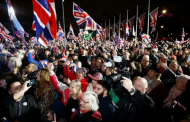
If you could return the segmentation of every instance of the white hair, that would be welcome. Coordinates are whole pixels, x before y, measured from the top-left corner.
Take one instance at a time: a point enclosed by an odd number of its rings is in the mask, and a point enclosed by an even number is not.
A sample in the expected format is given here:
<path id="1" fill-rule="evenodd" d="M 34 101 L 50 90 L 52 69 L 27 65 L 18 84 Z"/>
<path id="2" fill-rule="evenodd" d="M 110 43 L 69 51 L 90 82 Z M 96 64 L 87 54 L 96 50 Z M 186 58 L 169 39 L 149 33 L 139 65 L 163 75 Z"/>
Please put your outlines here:
<path id="1" fill-rule="evenodd" d="M 87 91 L 82 94 L 84 95 L 88 98 L 91 110 L 94 112 L 98 110 L 99 108 L 99 104 L 98 106 L 99 102 L 98 97 L 96 93 L 91 91 Z"/>
<path id="2" fill-rule="evenodd" d="M 14 54 L 14 56 L 20 58 L 21 60 L 25 57 L 24 56 L 22 53 L 18 53 L 18 52 Z"/>
<path id="3" fill-rule="evenodd" d="M 15 67 L 20 67 L 22 64 L 22 62 L 20 58 L 16 57 L 10 57 L 8 63 L 9 64 L 10 64 Z"/>
<path id="4" fill-rule="evenodd" d="M 76 64 L 78 68 L 82 68 L 82 63 L 79 61 L 77 61 Z"/>
<path id="5" fill-rule="evenodd" d="M 176 81 L 176 82 L 182 79 L 185 79 L 190 80 L 190 76 L 189 75 L 185 75 L 184 74 L 177 76 Z"/>

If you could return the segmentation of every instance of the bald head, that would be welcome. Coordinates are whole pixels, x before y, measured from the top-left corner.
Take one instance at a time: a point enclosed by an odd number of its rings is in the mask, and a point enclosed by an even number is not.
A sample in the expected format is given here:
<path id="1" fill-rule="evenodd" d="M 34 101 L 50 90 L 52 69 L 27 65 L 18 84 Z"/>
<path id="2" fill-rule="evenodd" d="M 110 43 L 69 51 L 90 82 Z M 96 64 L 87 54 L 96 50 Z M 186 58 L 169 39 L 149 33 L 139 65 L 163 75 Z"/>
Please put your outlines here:
<path id="1" fill-rule="evenodd" d="M 136 79 L 133 83 L 133 85 L 135 88 L 136 89 L 140 91 L 141 91 L 142 94 L 145 94 L 148 89 L 148 83 L 146 79 L 144 78 L 140 78 Z"/>

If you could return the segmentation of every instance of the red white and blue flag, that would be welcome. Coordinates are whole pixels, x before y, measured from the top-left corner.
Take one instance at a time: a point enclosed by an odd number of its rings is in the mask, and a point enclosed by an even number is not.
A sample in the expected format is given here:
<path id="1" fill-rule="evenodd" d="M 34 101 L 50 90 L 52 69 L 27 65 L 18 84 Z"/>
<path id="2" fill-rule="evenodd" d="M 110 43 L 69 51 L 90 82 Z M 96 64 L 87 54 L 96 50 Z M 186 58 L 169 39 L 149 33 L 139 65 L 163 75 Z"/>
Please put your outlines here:
<path id="1" fill-rule="evenodd" d="M 24 32 L 24 30 L 17 19 L 17 17 L 16 16 L 13 8 L 10 0 L 6 0 L 8 11 L 9 18 L 12 26 L 13 32 L 13 36 L 14 34 L 14 32 L 21 31 L 19 32 Z M 24 38 L 24 33 L 22 33 L 22 38 Z"/>
<path id="2" fill-rule="evenodd" d="M 158 14 L 158 8 L 156 9 L 150 13 L 150 17 L 151 21 L 150 25 L 152 29 L 151 32 L 151 33 L 155 31 L 156 31 L 157 18 Z"/>
<path id="3" fill-rule="evenodd" d="M 30 40 L 31 43 L 37 43 L 37 37 L 32 37 Z"/>
<path id="4" fill-rule="evenodd" d="M 132 33 L 134 22 L 135 16 L 134 16 L 130 19 L 129 19 L 128 23 L 129 21 L 129 33 Z"/>
<path id="5" fill-rule="evenodd" d="M 75 35 L 71 24 L 70 22 L 70 28 L 68 33 L 67 36 L 68 39 L 75 39 Z"/>
<path id="6" fill-rule="evenodd" d="M 2 31 L 6 33 L 7 34 L 11 33 L 4 27 L 2 23 L 0 23 L 0 31 Z"/>
<path id="7" fill-rule="evenodd" d="M 126 41 L 129 36 L 129 31 L 128 22 L 126 22 Z"/>
<path id="8" fill-rule="evenodd" d="M 185 32 L 183 27 L 182 36 L 182 41 L 184 41 L 185 36 Z"/>
<path id="9" fill-rule="evenodd" d="M 60 37 L 64 38 L 64 32 L 59 22 L 58 30 L 57 35 L 58 33 L 58 38 L 62 38 Z"/>
<path id="10" fill-rule="evenodd" d="M 145 17 L 145 13 L 143 14 L 138 18 L 139 22 L 139 26 L 140 34 L 141 34 L 143 30 Z"/>
<path id="11" fill-rule="evenodd" d="M 98 32 L 96 35 L 96 39 L 99 40 L 101 39 L 101 36 Z"/>
<path id="12" fill-rule="evenodd" d="M 101 29 L 102 27 L 95 22 L 88 14 L 87 12 L 86 12 L 75 3 L 73 1 L 73 14 L 76 21 L 79 26 L 83 26 L 84 27 L 88 30 L 95 30 L 93 31 Z"/>
<path id="13" fill-rule="evenodd" d="M 141 38 L 143 42 L 144 40 L 146 43 L 150 42 L 150 36 L 146 34 L 142 33 L 144 34 L 141 34 Z"/>
<path id="14" fill-rule="evenodd" d="M 0 31 L 0 37 L 7 42 L 13 42 L 13 41 L 15 38 L 14 37 L 9 35 L 2 31 Z"/>
<path id="15" fill-rule="evenodd" d="M 49 39 L 50 40 L 57 39 L 57 24 L 56 15 L 55 4 L 54 0 L 33 0 L 33 4 L 34 20 L 32 27 L 33 30 L 37 30 L 36 31 L 37 38 L 39 43 L 44 46 L 47 47 Z"/>

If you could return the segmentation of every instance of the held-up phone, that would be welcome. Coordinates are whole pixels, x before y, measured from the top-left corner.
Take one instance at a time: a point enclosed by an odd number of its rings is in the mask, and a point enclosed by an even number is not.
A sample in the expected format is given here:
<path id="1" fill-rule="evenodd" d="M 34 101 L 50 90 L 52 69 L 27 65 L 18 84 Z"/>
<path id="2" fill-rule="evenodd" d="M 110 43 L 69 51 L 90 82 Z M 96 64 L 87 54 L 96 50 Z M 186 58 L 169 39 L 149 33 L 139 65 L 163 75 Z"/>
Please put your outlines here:
<path id="1" fill-rule="evenodd" d="M 190 62 L 190 56 L 189 54 L 187 62 Z"/>
<path id="2" fill-rule="evenodd" d="M 30 81 L 27 85 L 28 87 L 34 85 L 35 81 L 35 79 L 31 80 Z"/>
<path id="3" fill-rule="evenodd" d="M 91 60 L 91 55 L 88 56 L 89 60 L 90 62 Z"/>

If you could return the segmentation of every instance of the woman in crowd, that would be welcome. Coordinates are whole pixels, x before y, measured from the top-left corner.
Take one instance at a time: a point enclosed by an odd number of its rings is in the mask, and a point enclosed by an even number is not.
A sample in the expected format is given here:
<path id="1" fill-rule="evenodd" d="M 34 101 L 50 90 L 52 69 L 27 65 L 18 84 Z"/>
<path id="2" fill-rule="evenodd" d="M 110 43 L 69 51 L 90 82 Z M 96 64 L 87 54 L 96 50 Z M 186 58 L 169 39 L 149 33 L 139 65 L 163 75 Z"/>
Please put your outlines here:
<path id="1" fill-rule="evenodd" d="M 55 92 L 54 88 L 51 83 L 49 73 L 47 69 L 41 69 L 40 71 L 39 69 L 37 76 L 35 77 L 37 77 L 36 81 L 37 79 L 37 84 L 34 92 L 35 92 L 34 94 L 37 99 L 41 112 L 41 120 L 44 120 L 45 119 L 47 115 L 49 110 L 49 106 L 53 103 L 55 96 Z"/>
<path id="2" fill-rule="evenodd" d="M 160 79 L 160 75 L 161 76 L 158 72 L 159 72 L 159 70 L 156 65 L 152 65 L 149 69 L 147 74 L 148 75 L 144 77 L 148 82 L 148 88 L 149 88 L 147 92 L 149 92 L 153 89 L 158 85 L 161 83 L 162 83 Z"/>
<path id="3" fill-rule="evenodd" d="M 98 107 L 99 101 L 96 93 L 88 91 L 86 92 L 84 92 L 81 97 L 80 102 L 80 108 L 79 108 L 74 112 L 76 113 L 73 113 L 71 117 L 70 122 L 100 122 L 102 119 L 101 115 L 98 110 L 99 106 Z"/>

